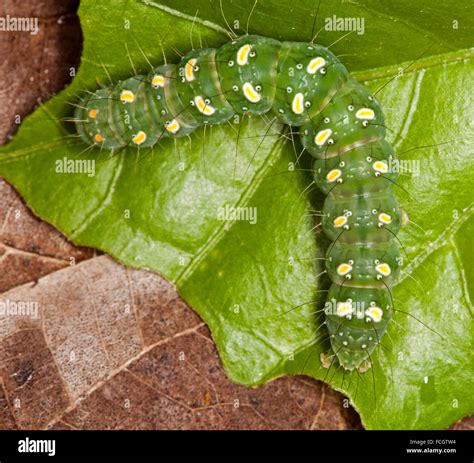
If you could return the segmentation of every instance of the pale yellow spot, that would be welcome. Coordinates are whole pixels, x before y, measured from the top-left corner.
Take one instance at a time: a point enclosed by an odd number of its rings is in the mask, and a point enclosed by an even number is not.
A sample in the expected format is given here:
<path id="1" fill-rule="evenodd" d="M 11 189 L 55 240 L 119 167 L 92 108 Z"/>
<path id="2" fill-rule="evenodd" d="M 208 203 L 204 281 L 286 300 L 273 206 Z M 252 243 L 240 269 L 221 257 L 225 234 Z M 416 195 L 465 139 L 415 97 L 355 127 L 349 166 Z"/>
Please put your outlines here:
<path id="1" fill-rule="evenodd" d="M 175 119 L 173 119 L 173 120 L 165 125 L 166 130 L 171 133 L 174 134 L 178 132 L 180 128 L 180 126 L 179 122 Z"/>
<path id="2" fill-rule="evenodd" d="M 301 93 L 297 93 L 294 97 L 292 103 L 292 111 L 296 114 L 302 114 L 304 111 L 304 95 Z"/>
<path id="3" fill-rule="evenodd" d="M 124 103 L 133 103 L 135 100 L 135 96 L 133 92 L 129 90 L 122 90 L 121 94 L 120 95 L 120 100 Z"/>
<path id="4" fill-rule="evenodd" d="M 343 215 L 344 216 L 339 216 L 334 219 L 333 222 L 334 227 L 339 228 L 343 226 L 347 223 L 347 217 Z"/>
<path id="5" fill-rule="evenodd" d="M 164 76 L 162 75 L 154 75 L 152 79 L 152 86 L 155 88 L 164 87 L 166 81 Z"/>
<path id="6" fill-rule="evenodd" d="M 147 138 L 146 133 L 142 131 L 139 131 L 132 139 L 132 140 L 135 144 L 139 145 L 145 142 Z"/>
<path id="7" fill-rule="evenodd" d="M 202 97 L 203 96 L 196 96 L 194 100 L 197 108 L 202 114 L 207 115 L 211 115 L 215 113 L 215 108 L 209 104 L 206 103 Z"/>
<path id="8" fill-rule="evenodd" d="M 307 72 L 310 74 L 314 74 L 326 64 L 326 62 L 324 58 L 320 57 L 315 57 L 317 58 L 312 59 L 308 65 L 307 68 Z"/>
<path id="9" fill-rule="evenodd" d="M 377 272 L 384 276 L 386 276 L 390 275 L 391 271 L 391 269 L 389 265 L 385 263 L 382 263 L 377 265 L 376 264 L 375 268 Z"/>
<path id="10" fill-rule="evenodd" d="M 339 302 L 341 303 L 337 303 L 336 314 L 341 317 L 346 316 L 352 313 L 353 311 L 352 304 L 349 302 Z"/>
<path id="11" fill-rule="evenodd" d="M 340 178 L 342 174 L 342 171 L 339 169 L 331 169 L 326 176 L 327 181 L 330 183 L 334 182 Z"/>
<path id="12" fill-rule="evenodd" d="M 375 171 L 383 173 L 387 173 L 388 171 L 388 165 L 386 162 L 382 161 L 377 161 L 373 163 L 373 168 Z"/>
<path id="13" fill-rule="evenodd" d="M 198 60 L 193 58 L 193 59 L 188 60 L 188 61 L 185 66 L 185 77 L 188 82 L 195 80 L 195 66 L 197 61 Z"/>
<path id="14" fill-rule="evenodd" d="M 385 224 L 390 224 L 392 221 L 392 219 L 390 215 L 385 213 L 380 213 L 378 217 L 379 221 Z"/>
<path id="15" fill-rule="evenodd" d="M 332 134 L 332 130 L 330 129 L 325 129 L 319 132 L 318 132 L 315 138 L 315 144 L 318 146 L 322 146 L 328 139 L 331 135 Z"/>
<path id="16" fill-rule="evenodd" d="M 94 137 L 94 139 L 97 143 L 101 143 L 105 141 L 105 139 L 101 134 L 97 133 Z"/>
<path id="17" fill-rule="evenodd" d="M 237 63 L 241 66 L 248 64 L 248 60 L 251 49 L 251 46 L 248 44 L 243 46 L 238 50 L 237 55 Z"/>
<path id="18" fill-rule="evenodd" d="M 405 226 L 409 224 L 409 216 L 406 210 L 402 210 L 402 218 L 401 222 L 403 226 Z"/>
<path id="19" fill-rule="evenodd" d="M 89 118 L 94 119 L 97 117 L 98 111 L 97 109 L 91 109 L 88 113 Z"/>
<path id="20" fill-rule="evenodd" d="M 338 275 L 343 276 L 347 275 L 352 269 L 352 265 L 351 265 L 347 263 L 342 263 L 337 267 L 337 271 Z"/>
<path id="21" fill-rule="evenodd" d="M 358 119 L 365 120 L 371 120 L 375 118 L 375 114 L 373 110 L 369 108 L 363 108 L 361 109 L 360 109 L 356 112 L 356 116 Z"/>
<path id="22" fill-rule="evenodd" d="M 255 103 L 259 102 L 261 100 L 261 96 L 254 88 L 251 83 L 247 82 L 243 84 L 243 92 L 248 101 Z"/>
<path id="23" fill-rule="evenodd" d="M 379 307 L 371 307 L 365 311 L 365 314 L 372 319 L 376 323 L 381 321 L 382 320 L 383 312 Z"/>

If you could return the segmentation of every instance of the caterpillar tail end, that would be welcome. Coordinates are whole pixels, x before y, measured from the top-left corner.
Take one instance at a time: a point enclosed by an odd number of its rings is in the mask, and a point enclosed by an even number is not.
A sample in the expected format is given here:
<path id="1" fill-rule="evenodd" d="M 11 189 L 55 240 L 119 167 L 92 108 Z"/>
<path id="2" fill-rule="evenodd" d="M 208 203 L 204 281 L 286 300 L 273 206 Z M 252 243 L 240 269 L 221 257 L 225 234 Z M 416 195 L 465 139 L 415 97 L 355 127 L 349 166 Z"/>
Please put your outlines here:
<path id="1" fill-rule="evenodd" d="M 358 355 L 353 355 L 353 352 L 345 352 L 345 355 L 338 356 L 338 360 L 341 366 L 345 369 L 351 371 L 356 368 L 360 373 L 366 373 L 372 366 L 371 362 L 366 358 L 362 358 Z M 330 350 L 327 352 L 322 352 L 320 355 L 320 359 L 322 367 L 326 369 L 330 369 L 332 362 L 332 358 L 336 355 Z"/>
<path id="2" fill-rule="evenodd" d="M 346 370 L 351 371 L 355 369 L 358 369 L 360 373 L 364 373 L 370 369 L 371 365 L 370 361 L 367 358 L 367 352 L 363 351 L 355 351 L 347 349 L 343 349 L 337 353 L 337 357 L 340 365 Z"/>
<path id="3" fill-rule="evenodd" d="M 342 368 L 350 371 L 357 369 L 362 373 L 370 369 L 371 353 L 375 350 L 386 331 L 388 323 L 392 317 L 391 297 L 387 288 L 376 288 L 342 287 L 334 283 L 330 289 L 328 301 L 325 308 L 326 323 L 330 336 L 332 354 L 320 358 L 324 367 L 330 359 L 332 363 L 337 361 Z"/>

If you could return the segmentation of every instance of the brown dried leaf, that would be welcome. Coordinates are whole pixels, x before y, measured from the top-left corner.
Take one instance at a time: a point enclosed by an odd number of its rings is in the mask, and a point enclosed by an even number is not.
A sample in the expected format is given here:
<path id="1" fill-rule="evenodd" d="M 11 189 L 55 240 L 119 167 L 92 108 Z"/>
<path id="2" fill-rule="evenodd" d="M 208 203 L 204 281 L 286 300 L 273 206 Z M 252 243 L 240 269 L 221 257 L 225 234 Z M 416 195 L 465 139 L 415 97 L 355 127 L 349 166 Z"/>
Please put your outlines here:
<path id="1" fill-rule="evenodd" d="M 314 428 L 352 428 L 357 421 L 349 411 L 340 407 L 340 396 L 315 382 L 301 378 L 281 378 L 259 389 L 254 390 L 231 384 L 220 366 L 217 354 L 208 332 L 198 317 L 178 298 L 172 285 L 159 276 L 148 271 L 127 269 L 105 256 L 99 256 L 47 275 L 34 284 L 29 283 L 2 294 L 2 301 L 31 303 L 37 306 L 39 314 L 5 316 L 0 319 L 0 371 L 5 398 L 0 403 L 6 415 L 5 422 L 29 429 L 56 427 L 60 425 L 83 429 L 230 428 L 234 429 L 285 428 L 303 429 Z"/>

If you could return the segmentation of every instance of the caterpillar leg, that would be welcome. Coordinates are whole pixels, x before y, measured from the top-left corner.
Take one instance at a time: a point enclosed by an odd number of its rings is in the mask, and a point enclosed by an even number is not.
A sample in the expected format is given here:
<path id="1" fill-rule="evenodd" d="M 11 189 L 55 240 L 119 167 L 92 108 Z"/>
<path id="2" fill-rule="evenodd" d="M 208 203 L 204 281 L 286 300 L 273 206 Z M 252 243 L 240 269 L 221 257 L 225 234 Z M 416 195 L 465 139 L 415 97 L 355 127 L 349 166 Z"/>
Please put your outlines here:
<path id="1" fill-rule="evenodd" d="M 331 365 L 331 358 L 330 351 L 327 352 L 322 352 L 320 355 L 320 359 L 322 367 L 326 369 L 329 369 Z"/>
<path id="2" fill-rule="evenodd" d="M 361 364 L 358 368 L 359 373 L 364 373 L 368 371 L 372 366 L 370 360 L 366 359 L 365 361 L 361 363 Z"/>

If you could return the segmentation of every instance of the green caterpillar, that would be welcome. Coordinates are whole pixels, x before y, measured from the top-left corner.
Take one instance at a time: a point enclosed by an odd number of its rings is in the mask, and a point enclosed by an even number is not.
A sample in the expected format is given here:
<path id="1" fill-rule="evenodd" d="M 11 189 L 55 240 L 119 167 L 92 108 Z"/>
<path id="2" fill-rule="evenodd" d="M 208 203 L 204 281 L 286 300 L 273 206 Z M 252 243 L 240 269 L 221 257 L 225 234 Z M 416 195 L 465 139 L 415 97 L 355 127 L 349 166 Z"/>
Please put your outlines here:
<path id="1" fill-rule="evenodd" d="M 384 118 L 379 104 L 365 87 L 353 79 L 338 58 L 325 47 L 309 43 L 282 42 L 261 36 L 247 35 L 224 45 L 218 50 L 208 48 L 190 51 L 177 65 L 160 65 L 151 74 L 132 77 L 108 88 L 99 89 L 82 100 L 75 114 L 77 130 L 84 142 L 112 150 L 129 146 L 150 147 L 165 137 L 183 137 L 204 124 L 214 125 L 226 122 L 235 114 L 256 115 L 272 112 L 284 123 L 299 128 L 302 145 L 314 158 L 314 181 L 326 196 L 321 227 L 332 242 L 326 254 L 326 269 L 332 282 L 325 314 L 333 355 L 344 369 L 365 371 L 370 365 L 370 355 L 385 333 L 393 311 L 390 288 L 396 280 L 402 261 L 396 235 L 406 217 L 400 208 L 391 187 L 397 176 L 389 171 L 389 159 L 394 156 L 393 148 L 385 141 Z M 328 356 L 322 356 L 323 365 L 327 366 Z"/>

